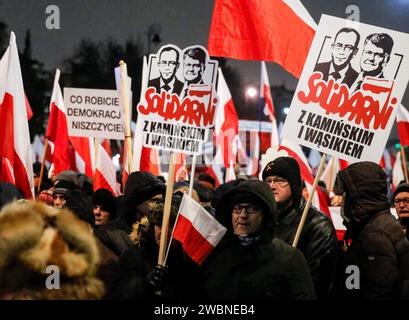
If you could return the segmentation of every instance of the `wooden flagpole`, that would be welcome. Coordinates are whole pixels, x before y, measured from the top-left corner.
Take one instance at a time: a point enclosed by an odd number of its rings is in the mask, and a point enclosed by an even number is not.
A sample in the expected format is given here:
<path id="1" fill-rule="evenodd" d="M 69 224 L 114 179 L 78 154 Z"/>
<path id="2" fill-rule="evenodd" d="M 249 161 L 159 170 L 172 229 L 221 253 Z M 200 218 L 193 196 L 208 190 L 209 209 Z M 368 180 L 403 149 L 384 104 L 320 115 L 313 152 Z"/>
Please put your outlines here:
<path id="1" fill-rule="evenodd" d="M 190 180 L 189 191 L 189 196 L 192 197 L 193 188 L 195 172 L 196 160 L 196 155 L 193 155 L 192 159 L 191 172 Z"/>
<path id="2" fill-rule="evenodd" d="M 302 215 L 292 246 L 297 247 L 300 236 L 307 216 L 309 209 L 311 205 L 312 199 L 316 189 L 323 170 L 326 160 L 326 154 L 323 154 L 313 185 L 312 192 L 309 193 L 309 196 Z"/>
<path id="3" fill-rule="evenodd" d="M 409 183 L 407 168 L 406 159 L 405 153 L 404 146 L 401 145 L 401 154 L 403 166 L 405 179 L 406 183 Z"/>
<path id="4" fill-rule="evenodd" d="M 128 170 L 129 174 L 132 173 L 132 144 L 131 135 L 130 122 L 129 105 L 129 101 L 127 83 L 127 67 L 124 61 L 122 59 L 119 63 L 120 67 L 121 88 L 121 92 L 123 105 L 123 110 L 125 126 L 124 125 L 125 135 L 125 146 L 127 150 L 127 154 Z"/>
<path id="5" fill-rule="evenodd" d="M 169 224 L 170 211 L 171 207 L 173 190 L 174 177 L 176 157 L 176 153 L 172 151 L 170 158 L 167 183 L 166 190 L 166 196 L 165 200 L 163 216 L 161 232 L 160 244 L 158 260 L 159 265 L 165 266 L 165 256 L 167 247 L 167 243 Z"/>
<path id="6" fill-rule="evenodd" d="M 44 172 L 45 161 L 48 145 L 48 140 L 46 137 L 45 142 L 43 154 L 41 167 L 40 171 L 40 175 L 38 184 L 37 191 L 40 192 L 41 190 L 41 185 Z"/>

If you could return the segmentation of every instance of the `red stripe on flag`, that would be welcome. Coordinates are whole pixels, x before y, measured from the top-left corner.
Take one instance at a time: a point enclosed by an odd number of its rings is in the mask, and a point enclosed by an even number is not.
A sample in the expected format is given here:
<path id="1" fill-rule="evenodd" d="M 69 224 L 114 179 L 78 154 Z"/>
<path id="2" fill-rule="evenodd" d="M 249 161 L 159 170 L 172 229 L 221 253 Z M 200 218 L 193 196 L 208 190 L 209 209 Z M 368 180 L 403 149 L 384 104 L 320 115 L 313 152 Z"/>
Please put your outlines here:
<path id="1" fill-rule="evenodd" d="M 398 121 L 397 124 L 398 131 L 399 135 L 400 143 L 402 146 L 409 146 L 409 124 L 408 122 Z"/>
<path id="2" fill-rule="evenodd" d="M 305 62 L 314 36 L 315 31 L 282 0 L 258 0 L 248 1 L 216 0 L 213 12 L 208 44 L 208 51 L 211 56 L 219 56 L 245 60 L 273 61 L 279 64 L 296 77 L 300 77 Z"/>
<path id="3" fill-rule="evenodd" d="M 211 252 L 214 248 L 193 226 L 191 222 L 181 214 L 179 214 L 176 227 L 173 233 L 173 238 L 181 242 L 183 248 L 188 255 L 197 263 L 201 265 Z"/>
<path id="4" fill-rule="evenodd" d="M 94 191 L 96 191 L 101 188 L 103 188 L 108 190 L 112 193 L 110 194 L 116 195 L 116 191 L 115 193 L 111 186 L 105 178 L 103 174 L 96 168 L 94 178 L 93 186 Z"/>
<path id="5" fill-rule="evenodd" d="M 69 170 L 70 168 L 69 146 L 68 133 L 67 122 L 65 113 L 63 112 L 52 101 L 50 116 L 47 129 L 46 136 L 48 139 L 54 143 L 54 148 L 52 160 L 54 167 L 54 174 L 56 175 L 62 171 Z"/>

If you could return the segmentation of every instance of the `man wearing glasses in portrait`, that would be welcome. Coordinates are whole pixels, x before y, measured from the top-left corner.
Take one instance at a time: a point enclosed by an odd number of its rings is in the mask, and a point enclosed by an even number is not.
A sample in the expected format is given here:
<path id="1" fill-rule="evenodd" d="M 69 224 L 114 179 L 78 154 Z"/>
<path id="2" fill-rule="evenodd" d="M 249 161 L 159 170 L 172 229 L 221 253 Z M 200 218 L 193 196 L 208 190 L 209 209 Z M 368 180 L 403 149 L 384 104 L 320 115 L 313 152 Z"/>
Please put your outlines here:
<path id="1" fill-rule="evenodd" d="M 331 78 L 338 82 L 345 84 L 349 87 L 353 84 L 359 73 L 352 67 L 350 62 L 357 52 L 360 39 L 359 33 L 354 29 L 345 27 L 339 30 L 331 47 L 332 49 L 331 54 L 332 58 L 331 61 L 316 64 L 314 71 L 318 71 L 322 73 L 324 81 L 328 81 Z"/>
<path id="2" fill-rule="evenodd" d="M 178 95 L 181 93 L 183 86 L 183 82 L 177 79 L 176 72 L 180 65 L 179 60 L 179 51 L 173 47 L 167 46 L 162 48 L 159 54 L 158 68 L 159 70 L 160 76 L 156 78 L 149 80 L 148 87 L 154 87 L 157 93 L 159 93 L 163 90 L 170 93 L 174 93 Z"/>

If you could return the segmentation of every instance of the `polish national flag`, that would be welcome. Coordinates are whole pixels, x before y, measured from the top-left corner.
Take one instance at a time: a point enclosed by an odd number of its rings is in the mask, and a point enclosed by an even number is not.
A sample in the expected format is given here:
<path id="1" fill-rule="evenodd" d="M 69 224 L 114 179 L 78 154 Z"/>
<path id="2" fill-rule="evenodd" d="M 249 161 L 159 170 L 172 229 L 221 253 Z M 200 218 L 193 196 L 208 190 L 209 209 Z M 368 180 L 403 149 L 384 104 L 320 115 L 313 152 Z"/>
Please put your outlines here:
<path id="1" fill-rule="evenodd" d="M 332 193 L 334 185 L 337 174 L 340 170 L 340 163 L 336 157 L 331 157 L 326 166 L 322 174 L 321 179 L 323 181 L 324 181 L 327 187 L 328 193 Z"/>
<path id="2" fill-rule="evenodd" d="M 401 152 L 399 151 L 396 156 L 396 160 L 393 167 L 392 174 L 392 188 L 394 192 L 396 188 L 402 181 L 405 182 L 405 178 L 403 169 L 401 156 Z"/>
<path id="3" fill-rule="evenodd" d="M 266 65 L 263 60 L 261 63 L 261 72 L 260 93 L 260 97 L 263 107 L 263 109 L 267 109 L 267 112 L 272 123 L 271 140 L 271 148 L 278 149 L 280 144 L 276 118 L 275 113 L 272 96 L 271 97 L 270 85 Z"/>
<path id="4" fill-rule="evenodd" d="M 215 120 L 215 142 L 216 148 L 220 149 L 223 157 L 223 162 L 226 170 L 229 166 L 232 160 L 234 165 L 236 163 L 237 149 L 238 125 L 238 118 L 231 94 L 220 68 L 218 69 L 218 84 L 217 93 L 219 97 L 219 105 L 216 111 Z"/>
<path id="5" fill-rule="evenodd" d="M 46 133 L 46 138 L 54 144 L 54 149 L 52 157 L 52 161 L 54 169 L 54 174 L 56 175 L 62 171 L 68 170 L 70 169 L 69 146 L 68 128 L 67 125 L 66 110 L 60 86 L 59 87 L 60 70 L 57 68 L 55 76 L 53 90 L 51 98 L 48 125 Z"/>
<path id="6" fill-rule="evenodd" d="M 120 196 L 120 190 L 116 178 L 116 170 L 111 157 L 111 152 L 109 144 L 109 140 L 105 140 L 101 145 L 98 141 L 96 165 L 95 166 L 95 171 L 93 187 L 95 191 L 101 188 L 109 190 L 114 196 Z"/>
<path id="7" fill-rule="evenodd" d="M 314 181 L 314 176 L 302 149 L 299 144 L 284 139 L 281 143 L 279 150 L 283 150 L 287 152 L 289 156 L 290 156 L 297 160 L 300 167 L 301 175 L 302 180 L 304 180 L 308 191 L 310 193 L 312 192 L 312 188 Z M 317 185 L 316 193 L 315 191 L 312 201 L 312 205 L 319 209 L 321 211 L 326 214 L 331 218 L 331 214 L 329 208 L 321 191 Z"/>
<path id="8" fill-rule="evenodd" d="M 174 228 L 172 236 L 182 244 L 184 250 L 197 264 L 201 265 L 211 252 L 217 245 L 223 237 L 227 230 L 223 225 L 222 225 L 198 203 L 185 193 L 184 195 L 179 209 L 179 213 Z"/>
<path id="9" fill-rule="evenodd" d="M 229 182 L 237 179 L 235 172 L 235 170 L 232 160 L 229 167 L 226 171 L 226 177 L 225 182 Z"/>
<path id="10" fill-rule="evenodd" d="M 19 188 L 26 199 L 30 199 L 34 198 L 34 183 L 32 163 L 32 154 L 28 124 L 28 119 L 26 101 L 15 35 L 11 32 L 9 46 L 1 60 L 0 82 L 0 156 L 8 160 L 2 161 L 1 167 L 8 167 L 7 177 L 0 172 L 0 180 L 13 183 Z M 14 181 L 10 181 L 10 175 L 14 176 Z"/>
<path id="11" fill-rule="evenodd" d="M 211 56 L 220 56 L 244 60 L 271 61 L 279 64 L 296 77 L 300 77 L 305 62 L 314 36 L 317 25 L 299 0 L 254 0 L 250 1 L 216 0 L 214 7 L 208 43 L 208 51 Z"/>
<path id="12" fill-rule="evenodd" d="M 76 170 L 83 173 L 89 177 L 93 177 L 95 169 L 95 152 L 94 139 L 90 137 L 76 137 L 70 136 L 69 138 L 72 146 L 75 152 L 74 154 L 75 160 L 74 158 Z"/>
<path id="13" fill-rule="evenodd" d="M 398 109 L 397 116 L 397 125 L 400 142 L 401 146 L 409 146 L 409 113 L 407 109 L 402 105 L 400 105 Z"/>

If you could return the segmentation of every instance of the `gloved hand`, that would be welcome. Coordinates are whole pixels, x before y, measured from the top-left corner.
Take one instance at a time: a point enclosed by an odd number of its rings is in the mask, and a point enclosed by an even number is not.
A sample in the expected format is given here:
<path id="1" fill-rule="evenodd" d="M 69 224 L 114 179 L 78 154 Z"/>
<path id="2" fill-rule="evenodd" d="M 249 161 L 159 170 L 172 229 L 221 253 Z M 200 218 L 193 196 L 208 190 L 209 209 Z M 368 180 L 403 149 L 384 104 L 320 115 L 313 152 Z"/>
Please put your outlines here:
<path id="1" fill-rule="evenodd" d="M 154 293 L 154 294 L 159 296 L 162 295 L 162 291 L 166 280 L 167 274 L 168 271 L 167 266 L 163 266 L 158 264 L 153 269 L 148 275 L 147 279 L 148 283 L 148 284 Z"/>

